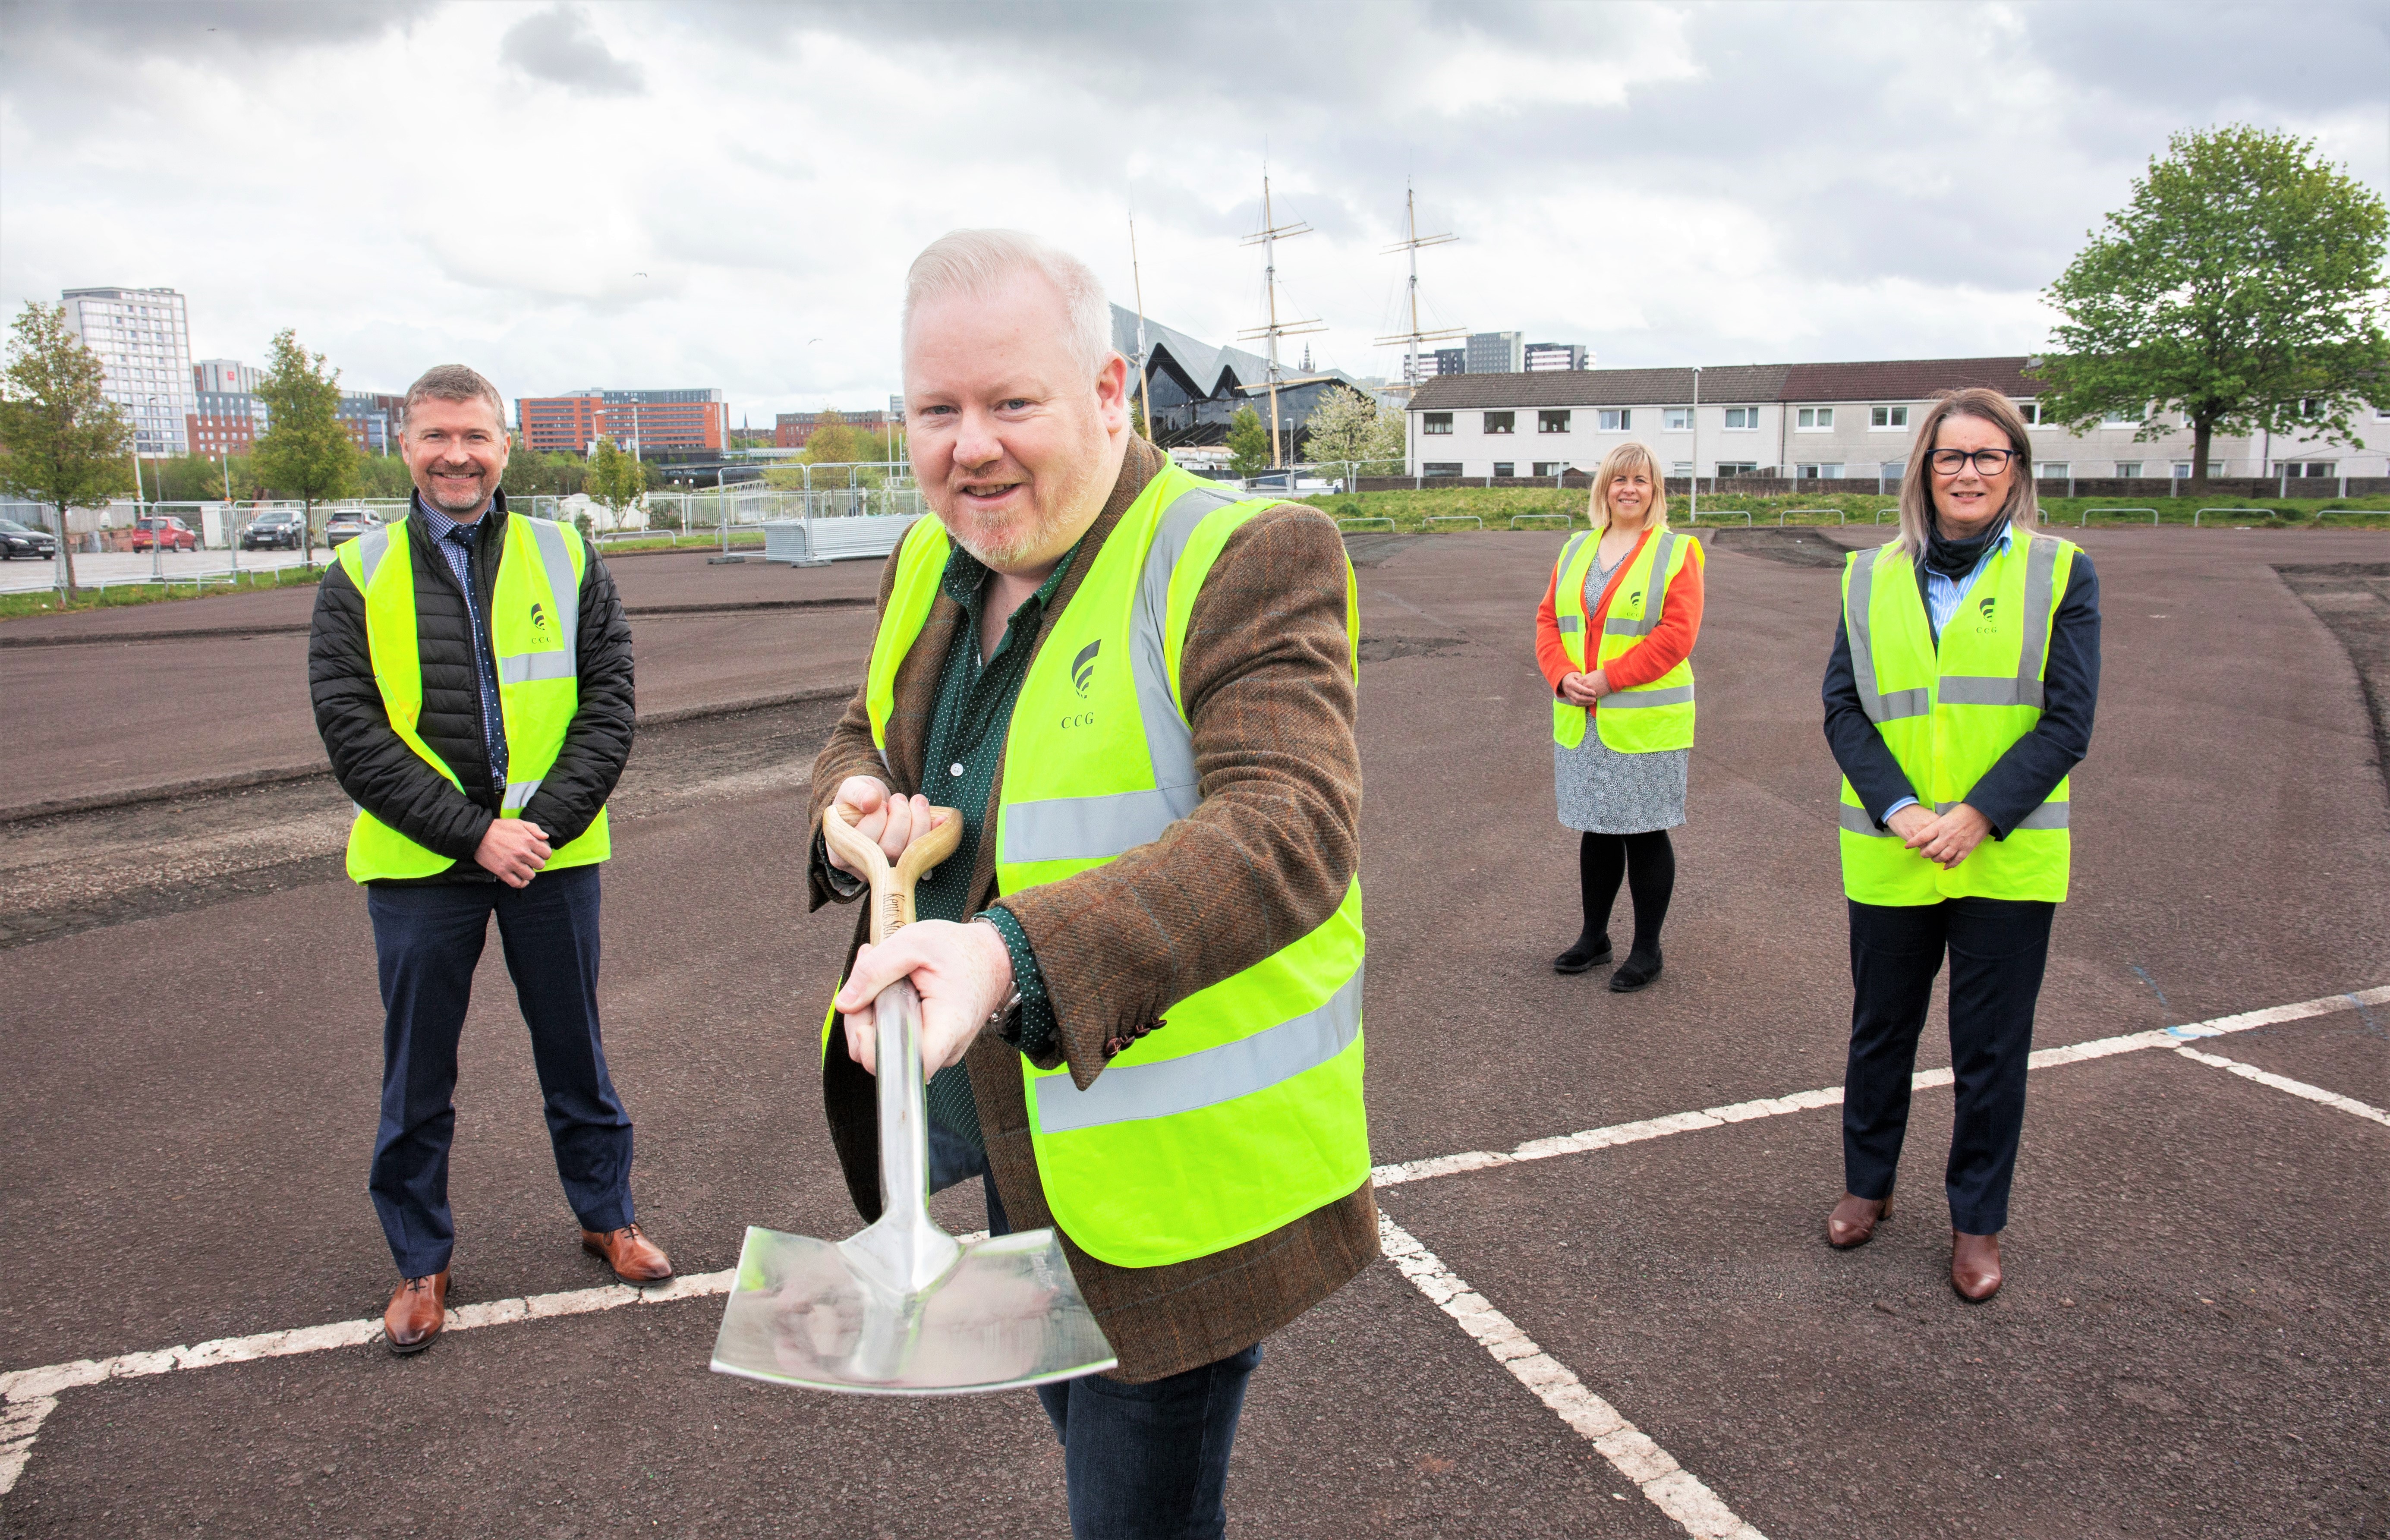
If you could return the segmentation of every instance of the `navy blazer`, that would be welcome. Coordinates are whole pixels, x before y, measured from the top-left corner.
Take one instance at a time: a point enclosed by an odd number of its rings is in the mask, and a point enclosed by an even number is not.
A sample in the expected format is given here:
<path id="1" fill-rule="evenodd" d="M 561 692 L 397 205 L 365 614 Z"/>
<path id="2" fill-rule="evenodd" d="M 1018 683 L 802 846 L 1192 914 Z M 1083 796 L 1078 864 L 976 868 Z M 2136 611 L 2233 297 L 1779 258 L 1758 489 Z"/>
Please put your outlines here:
<path id="1" fill-rule="evenodd" d="M 1986 817 L 1998 840 L 2046 799 L 2088 752 L 2094 719 L 2100 672 L 2099 581 L 2089 556 L 2077 549 L 2069 583 L 2057 609 L 2044 678 L 2044 712 L 2036 727 L 2016 741 L 1962 799 Z M 1866 715 L 1857 691 L 1845 625 L 1838 609 L 1836 634 L 1822 688 L 1825 734 L 1839 766 L 1879 828 L 1895 803 L 1912 796 L 1932 811 L 1931 789 L 1913 787 L 1873 722 Z M 1921 603 L 1925 575 L 1921 562 L 1917 569 Z"/>

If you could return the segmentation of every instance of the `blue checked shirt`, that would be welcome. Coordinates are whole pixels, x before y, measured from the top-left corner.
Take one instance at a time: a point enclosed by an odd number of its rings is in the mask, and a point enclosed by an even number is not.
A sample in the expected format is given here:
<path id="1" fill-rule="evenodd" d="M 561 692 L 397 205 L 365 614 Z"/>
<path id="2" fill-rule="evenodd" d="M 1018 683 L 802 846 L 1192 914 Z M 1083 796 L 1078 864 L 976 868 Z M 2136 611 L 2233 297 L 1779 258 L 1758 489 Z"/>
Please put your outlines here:
<path id="1" fill-rule="evenodd" d="M 482 608 L 472 572 L 473 546 L 481 523 L 461 524 L 417 497 L 413 504 L 465 595 L 472 627 L 482 700 L 484 738 L 493 787 L 502 789 L 506 784 L 508 755 L 497 682 Z"/>

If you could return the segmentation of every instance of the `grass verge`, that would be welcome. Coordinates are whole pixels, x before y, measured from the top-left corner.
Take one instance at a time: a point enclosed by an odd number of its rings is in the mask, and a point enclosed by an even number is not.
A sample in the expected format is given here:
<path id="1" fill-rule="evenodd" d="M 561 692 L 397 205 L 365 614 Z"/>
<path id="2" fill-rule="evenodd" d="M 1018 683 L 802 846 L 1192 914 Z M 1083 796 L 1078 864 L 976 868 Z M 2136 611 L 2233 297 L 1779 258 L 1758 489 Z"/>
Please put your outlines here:
<path id="1" fill-rule="evenodd" d="M 324 570 L 320 564 L 315 568 L 297 567 L 239 572 L 231 582 L 213 577 L 201 585 L 180 581 L 171 584 L 115 584 L 104 589 L 80 588 L 73 602 L 63 602 L 57 588 L 0 596 L 0 621 L 134 606 L 279 588 L 315 585 Z"/>
<path id="2" fill-rule="evenodd" d="M 2144 501 L 2128 510 L 2115 499 L 2047 498 L 2040 503 L 2045 525 L 2055 529 L 2160 524 L 2217 528 L 2390 528 L 2390 497 L 2335 499 L 2186 498 Z M 1321 494 L 1301 499 L 1342 520 L 1388 520 L 1402 533 L 1472 529 L 1465 520 L 1474 518 L 1487 530 L 1507 530 L 1519 519 L 1522 529 L 1562 527 L 1548 515 L 1568 515 L 1574 528 L 1586 528 L 1587 493 L 1549 488 L 1458 488 Z M 1756 495 L 1704 493 L 1700 500 L 1699 526 L 1770 525 L 1893 524 L 1894 499 L 1873 495 L 1844 494 Z M 1672 523 L 1688 528 L 1688 499 L 1677 494 L 1668 503 Z M 2202 508 L 2231 508 L 2232 512 L 2202 514 Z M 1356 525 L 1357 529 L 1383 529 L 1381 523 Z"/>

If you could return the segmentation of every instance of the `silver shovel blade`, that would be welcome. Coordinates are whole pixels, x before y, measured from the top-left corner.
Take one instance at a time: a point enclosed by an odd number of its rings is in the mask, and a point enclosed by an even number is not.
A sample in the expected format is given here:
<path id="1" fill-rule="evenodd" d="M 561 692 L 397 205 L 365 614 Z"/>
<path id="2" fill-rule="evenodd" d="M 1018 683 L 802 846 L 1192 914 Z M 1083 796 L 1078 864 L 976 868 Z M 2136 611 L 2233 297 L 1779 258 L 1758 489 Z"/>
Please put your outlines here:
<path id="1" fill-rule="evenodd" d="M 1104 1371 L 1118 1362 L 1073 1280 L 1055 1231 L 1041 1229 L 961 1243 L 957 1261 L 934 1280 L 910 1291 L 893 1285 L 855 1237 L 838 1244 L 751 1226 L 713 1354 L 713 1370 L 773 1382 L 837 1391 L 900 1394 L 961 1393 L 1025 1386 Z"/>

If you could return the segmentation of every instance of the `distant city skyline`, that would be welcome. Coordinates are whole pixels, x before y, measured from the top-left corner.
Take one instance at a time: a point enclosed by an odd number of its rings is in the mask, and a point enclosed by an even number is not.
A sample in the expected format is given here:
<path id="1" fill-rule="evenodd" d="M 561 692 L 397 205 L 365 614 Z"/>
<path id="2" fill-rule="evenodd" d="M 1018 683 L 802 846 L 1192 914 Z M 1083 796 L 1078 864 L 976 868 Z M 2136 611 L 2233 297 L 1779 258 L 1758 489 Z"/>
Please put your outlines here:
<path id="1" fill-rule="evenodd" d="M 1256 227 L 1265 160 L 1279 216 L 1313 228 L 1277 246 L 1283 301 L 1328 328 L 1306 338 L 1318 367 L 1399 379 L 1403 355 L 1374 340 L 1410 329 L 1400 240 L 1406 185 L 1417 187 L 1420 231 L 1460 237 L 1420 252 L 1421 327 L 1587 345 L 1604 366 L 2026 354 L 2047 347 L 2050 315 L 2039 294 L 2175 131 L 2237 120 L 2306 135 L 2377 191 L 2390 182 L 2390 49 L 2371 6 L 2324 0 L 2263 19 L 2229 5 L 1688 6 L 1269 7 L 1223 28 L 1163 7 L 754 7 L 385 3 L 264 6 L 192 0 L 166 8 L 13 4 L 0 73 L 0 304 L 112 282 L 189 297 L 186 358 L 257 360 L 285 326 L 356 386 L 397 390 L 432 363 L 469 362 L 513 401 L 605 380 L 700 381 L 723 389 L 729 421 L 880 401 L 898 382 L 897 322 L 905 265 L 942 230 L 982 222 L 1028 227 L 1091 262 L 1111 295 L 1200 338 L 1228 340 L 1261 320 Z M 1280 59 L 1266 120 L 1251 112 L 1253 58 Z M 168 153 L 205 175 L 128 177 Z M 1126 221 L 1135 212 L 1142 273 L 1132 275 Z M 360 160 L 359 123 L 383 124 Z"/>

